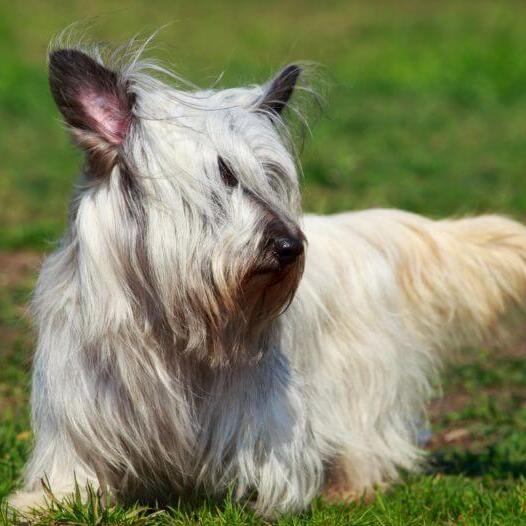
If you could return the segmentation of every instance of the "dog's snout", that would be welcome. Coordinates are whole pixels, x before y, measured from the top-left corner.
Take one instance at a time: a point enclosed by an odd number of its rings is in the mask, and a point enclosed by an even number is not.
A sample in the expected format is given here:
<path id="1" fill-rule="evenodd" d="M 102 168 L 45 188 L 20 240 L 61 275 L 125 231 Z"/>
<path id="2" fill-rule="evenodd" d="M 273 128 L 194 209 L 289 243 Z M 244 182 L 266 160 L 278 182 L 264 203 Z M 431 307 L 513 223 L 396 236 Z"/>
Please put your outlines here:
<path id="1" fill-rule="evenodd" d="M 274 240 L 274 250 L 281 264 L 289 264 L 296 260 L 303 252 L 304 248 L 302 239 L 283 237 Z"/>

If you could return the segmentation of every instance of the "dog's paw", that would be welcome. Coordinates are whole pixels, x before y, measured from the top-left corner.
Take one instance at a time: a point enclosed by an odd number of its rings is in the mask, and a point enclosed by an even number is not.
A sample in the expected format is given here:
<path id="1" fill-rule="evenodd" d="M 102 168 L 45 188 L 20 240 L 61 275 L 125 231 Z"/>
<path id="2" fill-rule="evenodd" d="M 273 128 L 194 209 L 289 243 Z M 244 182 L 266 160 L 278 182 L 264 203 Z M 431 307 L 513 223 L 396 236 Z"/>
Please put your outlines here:
<path id="1" fill-rule="evenodd" d="M 19 491 L 8 497 L 8 505 L 19 512 L 24 512 L 29 510 L 43 507 L 47 505 L 47 501 L 45 493 L 42 491 L 29 492 Z"/>
<path id="2" fill-rule="evenodd" d="M 29 524 L 33 522 L 32 520 L 33 512 L 38 512 L 38 510 L 48 507 L 49 502 L 44 491 L 25 492 L 23 491 L 19 491 L 9 496 L 7 500 L 8 507 L 7 511 L 10 521 L 14 524 Z"/>
<path id="3" fill-rule="evenodd" d="M 380 484 L 373 488 L 362 488 L 358 490 L 351 485 L 340 482 L 336 482 L 327 485 L 322 491 L 321 498 L 330 504 L 345 503 L 349 503 L 357 501 L 363 501 L 368 503 L 374 500 L 377 491 L 381 491 L 388 488 L 388 484 Z"/>
<path id="4" fill-rule="evenodd" d="M 353 502 L 362 499 L 363 493 L 357 491 L 353 488 L 344 484 L 331 484 L 323 489 L 322 494 L 322 499 L 330 504 L 347 503 Z"/>

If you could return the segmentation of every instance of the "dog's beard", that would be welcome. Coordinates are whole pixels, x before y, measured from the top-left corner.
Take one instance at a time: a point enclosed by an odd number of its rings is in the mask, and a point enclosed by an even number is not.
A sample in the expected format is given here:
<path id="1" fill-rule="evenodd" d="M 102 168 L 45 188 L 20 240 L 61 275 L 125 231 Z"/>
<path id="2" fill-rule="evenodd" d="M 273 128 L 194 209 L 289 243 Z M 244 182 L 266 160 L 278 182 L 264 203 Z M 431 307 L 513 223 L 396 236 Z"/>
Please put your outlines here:
<path id="1" fill-rule="evenodd" d="M 259 266 L 251 270 L 240 280 L 241 285 L 232 283 L 233 294 L 229 293 L 224 297 L 218 298 L 222 308 L 219 318 L 210 324 L 206 358 L 212 366 L 217 367 L 255 363 L 262 357 L 262 349 L 268 348 L 268 329 L 289 306 L 293 299 L 303 273 L 304 265 L 304 255 L 301 255 L 295 262 L 275 270 L 265 271 Z"/>

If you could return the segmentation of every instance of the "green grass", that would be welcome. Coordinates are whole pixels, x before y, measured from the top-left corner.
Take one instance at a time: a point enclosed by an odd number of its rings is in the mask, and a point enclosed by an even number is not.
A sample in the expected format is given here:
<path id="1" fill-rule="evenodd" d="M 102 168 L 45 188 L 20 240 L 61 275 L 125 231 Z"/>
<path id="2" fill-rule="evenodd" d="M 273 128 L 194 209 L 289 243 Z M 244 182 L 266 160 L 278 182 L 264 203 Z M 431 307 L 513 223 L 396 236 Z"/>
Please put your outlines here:
<path id="1" fill-rule="evenodd" d="M 0 498 L 14 488 L 31 443 L 28 418 L 28 375 L 32 338 L 24 312 L 42 249 L 49 249 L 64 228 L 68 200 L 81 159 L 71 146 L 47 90 L 45 51 L 50 38 L 76 19 L 94 25 L 90 33 L 100 40 L 119 42 L 138 32 L 146 34 L 169 22 L 159 36 L 154 54 L 200 85 L 209 86 L 223 70 L 221 86 L 265 80 L 283 63 L 306 58 L 324 64 L 330 86 L 326 115 L 315 125 L 303 152 L 305 209 L 321 212 L 376 206 L 400 207 L 434 216 L 494 210 L 526 218 L 526 3 L 519 1 L 471 0 L 419 1 L 274 1 L 144 1 L 93 0 L 89 2 L 28 1 L 0 3 L 0 226 L 0 434 Z M 523 351 L 511 350 L 497 354 L 474 349 L 448 370 L 444 401 L 432 406 L 434 437 L 430 445 L 430 469 L 368 503 L 332 507 L 317 500 L 305 514 L 283 518 L 278 524 L 326 525 L 526 524 L 526 368 Z M 230 502 L 187 504 L 160 512 L 105 506 L 94 495 L 89 505 L 56 503 L 34 521 L 40 524 L 196 524 L 213 525 L 262 524 L 250 511 Z M 0 511 L 0 524 L 10 522 L 3 507 Z"/>

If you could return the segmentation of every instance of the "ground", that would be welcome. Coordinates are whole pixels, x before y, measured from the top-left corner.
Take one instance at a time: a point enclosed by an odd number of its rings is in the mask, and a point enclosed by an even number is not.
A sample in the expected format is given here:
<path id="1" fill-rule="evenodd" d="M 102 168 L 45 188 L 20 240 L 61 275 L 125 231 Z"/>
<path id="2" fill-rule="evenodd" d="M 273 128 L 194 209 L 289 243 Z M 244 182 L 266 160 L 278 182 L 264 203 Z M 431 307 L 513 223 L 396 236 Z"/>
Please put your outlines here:
<path id="1" fill-rule="evenodd" d="M 281 64 L 303 58 L 323 64 L 318 76 L 327 79 L 325 113 L 312 119 L 302 152 L 305 209 L 323 212 L 379 206 L 399 207 L 434 216 L 494 211 L 526 219 L 526 5 L 523 1 L 465 0 L 424 1 L 376 0 L 316 2 L 312 0 L 197 2 L 95 0 L 89 2 L 15 1 L 0 5 L 0 332 L 0 499 L 14 489 L 32 440 L 29 428 L 28 383 L 33 337 L 26 309 L 40 261 L 61 234 L 80 156 L 72 149 L 46 87 L 45 49 L 51 37 L 74 20 L 82 20 L 83 28 L 105 41 L 118 41 L 139 31 L 148 32 L 170 22 L 160 33 L 154 54 L 175 65 L 178 71 L 203 86 L 212 84 L 223 70 L 220 87 L 265 80 Z M 514 525 L 526 523 L 526 346 L 496 352 L 485 349 L 464 350 L 444 372 L 443 396 L 431 403 L 431 437 L 427 445 L 429 463 L 421 475 L 404 475 L 404 483 L 376 496 L 373 502 L 331 507 L 318 500 L 304 514 L 282 518 L 278 524 L 303 525 Z M 57 505 L 33 518 L 36 524 L 261 525 L 248 509 L 227 502 L 206 502 L 195 507 L 184 505 L 161 511 L 114 507 L 94 497 L 87 507 L 74 502 L 62 507 Z M 10 523 L 4 507 L 0 507 L 0 523 Z"/>

